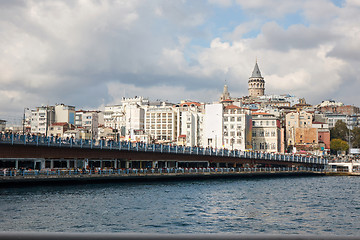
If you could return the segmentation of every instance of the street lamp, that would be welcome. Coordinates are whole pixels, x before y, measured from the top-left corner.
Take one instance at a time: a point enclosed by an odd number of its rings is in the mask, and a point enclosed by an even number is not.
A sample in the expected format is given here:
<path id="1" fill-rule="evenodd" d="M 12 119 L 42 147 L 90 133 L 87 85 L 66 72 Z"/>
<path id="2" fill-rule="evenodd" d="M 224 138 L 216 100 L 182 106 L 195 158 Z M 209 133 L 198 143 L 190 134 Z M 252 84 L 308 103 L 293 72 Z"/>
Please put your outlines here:
<path id="1" fill-rule="evenodd" d="M 24 108 L 23 117 L 23 137 L 25 134 L 25 111 L 30 109 L 28 108 Z"/>

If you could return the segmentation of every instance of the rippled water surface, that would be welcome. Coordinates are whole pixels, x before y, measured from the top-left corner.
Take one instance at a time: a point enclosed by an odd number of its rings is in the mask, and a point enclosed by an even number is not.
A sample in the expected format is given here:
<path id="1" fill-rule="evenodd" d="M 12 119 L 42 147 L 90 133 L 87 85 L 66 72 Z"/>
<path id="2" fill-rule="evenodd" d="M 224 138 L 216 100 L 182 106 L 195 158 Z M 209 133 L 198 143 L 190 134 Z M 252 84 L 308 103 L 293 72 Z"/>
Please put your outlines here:
<path id="1" fill-rule="evenodd" d="M 134 232 L 157 233 L 196 233 L 291 234 L 356 235 L 360 234 L 360 177 L 308 177 L 306 178 L 246 179 L 167 182 L 103 184 L 94 185 L 38 187 L 24 188 L 0 189 L 0 231 L 37 231 L 66 232 Z"/>

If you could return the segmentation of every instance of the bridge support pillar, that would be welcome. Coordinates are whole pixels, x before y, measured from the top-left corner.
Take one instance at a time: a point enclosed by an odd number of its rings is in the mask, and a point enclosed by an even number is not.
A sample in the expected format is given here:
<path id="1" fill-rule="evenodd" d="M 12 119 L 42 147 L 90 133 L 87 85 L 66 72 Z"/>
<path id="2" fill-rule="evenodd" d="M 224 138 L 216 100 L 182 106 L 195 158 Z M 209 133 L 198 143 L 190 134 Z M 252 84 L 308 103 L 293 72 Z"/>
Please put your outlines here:
<path id="1" fill-rule="evenodd" d="M 45 164 L 45 159 L 41 159 L 41 163 L 40 168 L 43 169 L 46 167 Z"/>
<path id="2" fill-rule="evenodd" d="M 83 168 L 84 167 L 86 170 L 88 168 L 89 160 L 87 159 L 85 159 L 84 164 Z"/>
<path id="3" fill-rule="evenodd" d="M 71 168 L 70 167 L 70 160 L 67 160 L 67 169 Z"/>
<path id="4" fill-rule="evenodd" d="M 175 165 L 177 169 L 178 167 L 178 162 L 176 160 Z"/>
<path id="5" fill-rule="evenodd" d="M 16 159 L 15 164 L 15 168 L 18 169 L 19 169 L 18 159 L 17 161 Z"/>
<path id="6" fill-rule="evenodd" d="M 129 168 L 130 164 L 130 161 L 126 161 L 125 168 Z"/>
<path id="7" fill-rule="evenodd" d="M 54 167 L 54 160 L 50 160 L 50 168 L 53 169 Z"/>
<path id="8" fill-rule="evenodd" d="M 114 161 L 114 168 L 117 169 L 118 167 L 118 163 L 117 165 L 118 161 L 116 158 Z"/>
<path id="9" fill-rule="evenodd" d="M 216 163 L 216 167 L 219 168 L 219 163 Z"/>

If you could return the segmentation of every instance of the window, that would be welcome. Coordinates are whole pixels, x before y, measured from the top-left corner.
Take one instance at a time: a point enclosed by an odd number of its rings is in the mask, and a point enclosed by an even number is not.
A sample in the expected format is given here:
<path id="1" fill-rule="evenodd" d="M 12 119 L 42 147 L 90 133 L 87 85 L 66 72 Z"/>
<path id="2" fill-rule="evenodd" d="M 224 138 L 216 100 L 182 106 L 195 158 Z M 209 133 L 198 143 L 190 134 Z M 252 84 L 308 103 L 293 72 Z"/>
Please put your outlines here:
<path id="1" fill-rule="evenodd" d="M 252 136 L 255 137 L 256 137 L 256 131 L 252 131 Z"/>
<path id="2" fill-rule="evenodd" d="M 235 117 L 231 117 L 230 121 L 233 122 L 235 121 Z"/>
<path id="3" fill-rule="evenodd" d="M 237 121 L 241 121 L 241 117 L 237 117 Z"/>

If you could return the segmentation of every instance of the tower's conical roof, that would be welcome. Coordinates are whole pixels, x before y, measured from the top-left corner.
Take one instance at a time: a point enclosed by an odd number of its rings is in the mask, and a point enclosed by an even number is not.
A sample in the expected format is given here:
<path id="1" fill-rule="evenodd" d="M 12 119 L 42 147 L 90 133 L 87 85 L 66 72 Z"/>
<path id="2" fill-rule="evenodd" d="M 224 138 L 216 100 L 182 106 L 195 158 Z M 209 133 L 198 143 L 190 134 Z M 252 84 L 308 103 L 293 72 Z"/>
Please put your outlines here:
<path id="1" fill-rule="evenodd" d="M 254 69 L 252 73 L 251 79 L 252 78 L 262 78 L 261 73 L 258 66 L 257 61 L 254 68 Z"/>

